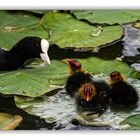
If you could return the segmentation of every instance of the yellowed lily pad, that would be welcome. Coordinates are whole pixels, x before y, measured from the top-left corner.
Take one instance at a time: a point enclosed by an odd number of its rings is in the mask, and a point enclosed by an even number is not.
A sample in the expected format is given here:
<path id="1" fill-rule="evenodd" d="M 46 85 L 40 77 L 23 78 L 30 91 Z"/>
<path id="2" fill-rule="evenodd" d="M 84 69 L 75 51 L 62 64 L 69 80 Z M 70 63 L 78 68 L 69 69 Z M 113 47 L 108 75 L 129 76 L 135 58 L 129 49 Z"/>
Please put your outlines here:
<path id="1" fill-rule="evenodd" d="M 23 119 L 22 118 L 20 115 L 12 115 L 5 113 L 0 113 L 0 130 L 12 130 L 19 126 Z"/>
<path id="2" fill-rule="evenodd" d="M 140 29 L 140 21 L 133 23 L 132 26 L 138 29 Z"/>

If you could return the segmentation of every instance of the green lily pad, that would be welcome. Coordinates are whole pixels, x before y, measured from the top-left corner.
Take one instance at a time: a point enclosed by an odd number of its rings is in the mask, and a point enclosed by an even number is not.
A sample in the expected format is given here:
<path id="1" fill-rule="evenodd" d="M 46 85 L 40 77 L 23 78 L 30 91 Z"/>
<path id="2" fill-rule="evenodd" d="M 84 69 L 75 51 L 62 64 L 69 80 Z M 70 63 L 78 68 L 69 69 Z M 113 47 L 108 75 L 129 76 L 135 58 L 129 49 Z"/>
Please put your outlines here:
<path id="1" fill-rule="evenodd" d="M 140 78 L 140 73 L 134 70 L 135 69 L 125 63 L 122 62 L 117 60 L 105 60 L 95 57 L 89 57 L 91 58 L 83 59 L 75 59 L 81 62 L 83 69 L 83 70 L 87 70 L 88 71 L 93 75 L 101 73 L 108 75 L 113 71 L 119 71 L 123 74 L 128 77 L 135 78 Z"/>
<path id="2" fill-rule="evenodd" d="M 140 114 L 136 114 L 138 115 L 134 115 L 127 118 L 119 124 L 123 125 L 126 124 L 130 125 L 130 128 L 128 129 L 135 130 L 140 130 Z"/>
<path id="3" fill-rule="evenodd" d="M 18 42 L 18 41 L 27 36 L 37 36 L 41 38 L 47 38 L 48 34 L 48 32 L 43 29 L 40 25 L 32 25 L 34 26 L 20 28 L 16 30 L 12 31 L 10 31 L 10 32 L 4 29 L 0 29 L 0 47 L 3 48 L 8 49 L 8 50 Z"/>
<path id="4" fill-rule="evenodd" d="M 44 26 L 46 29 L 50 30 L 50 42 L 56 44 L 62 48 L 72 47 L 77 48 L 92 48 L 93 50 L 100 46 L 101 46 L 118 41 L 121 39 L 124 34 L 123 29 L 120 25 L 112 26 L 100 27 L 100 29 L 97 25 L 97 27 L 90 25 L 89 24 L 78 20 L 73 17 L 69 14 L 65 13 L 51 12 L 47 13 L 46 13 L 42 19 L 41 18 L 40 24 Z"/>
<path id="5" fill-rule="evenodd" d="M 107 124 L 113 128 L 111 129 L 128 129 L 129 125 L 123 124 L 119 124 L 129 116 L 140 113 L 140 100 L 137 107 L 137 108 L 125 108 L 120 108 L 114 107 L 116 108 L 110 107 L 101 116 L 97 116 L 95 119 L 95 115 L 88 115 L 87 117 L 83 117 L 81 111 L 77 109 L 74 99 L 73 99 L 63 90 L 61 91 L 60 91 L 56 94 L 52 96 L 43 96 L 39 98 L 20 97 L 16 96 L 15 97 L 15 102 L 17 107 L 25 111 L 30 114 L 38 116 L 41 118 L 46 119 L 44 120 L 48 123 L 56 122 L 57 127 L 61 128 L 66 127 L 70 124 L 73 119 L 78 117 L 83 118 L 78 120 L 81 125 L 87 125 L 93 126 L 99 124 L 102 126 L 103 124 Z M 134 86 L 140 95 L 140 80 L 131 78 L 128 78 L 128 82 Z M 108 81 L 108 76 L 99 74 L 92 77 L 96 80 L 103 80 Z M 86 123 L 86 120 L 88 120 L 88 123 Z"/>
<path id="6" fill-rule="evenodd" d="M 92 23 L 107 24 L 111 24 L 111 25 L 116 23 L 120 24 L 124 24 L 132 22 L 139 20 L 140 20 L 140 10 L 75 10 L 70 12 L 73 13 L 77 18 L 81 20 L 82 19 L 88 20 L 88 21 Z"/>
<path id="7" fill-rule="evenodd" d="M 0 25 L 0 47 L 2 48 L 9 49 L 18 42 L 18 41 L 27 36 L 37 36 L 43 38 L 47 38 L 48 36 L 48 32 L 39 24 L 40 18 L 38 18 L 27 12 L 21 11 L 0 11 L 0 20 L 1 18 Z"/>
<path id="8" fill-rule="evenodd" d="M 18 70 L 10 72 L 2 73 L 0 75 L 0 93 L 5 94 L 13 94 L 34 97 L 40 96 L 52 90 L 57 89 L 63 86 L 64 85 L 69 74 L 68 67 L 66 60 L 59 61 L 53 60 L 51 66 L 46 65 L 45 67 L 35 66 L 37 68 L 33 69 L 26 69 Z M 136 78 L 140 78 L 140 73 L 136 72 L 133 68 L 122 62 L 115 60 L 111 60 L 109 61 L 94 57 L 89 57 L 91 58 L 83 59 L 76 59 L 82 63 L 82 65 L 83 69 L 89 71 L 92 75 L 104 73 L 104 74 L 108 75 L 113 71 L 117 70 L 119 71 L 128 77 Z"/>
<path id="9" fill-rule="evenodd" d="M 18 125 L 19 127 L 19 125 L 23 119 L 22 118 L 22 117 L 18 115 L 13 115 L 15 116 L 5 113 L 0 113 L 0 130 L 12 130 L 16 128 Z"/>
<path id="10" fill-rule="evenodd" d="M 21 27 L 32 26 L 30 25 L 38 24 L 40 19 L 41 18 L 39 18 L 35 16 L 34 16 L 28 12 L 24 11 L 10 11 L 4 10 L 6 11 L 0 11 L 0 20 L 1 18 L 0 23 L 0 28 L 4 28 L 12 26 L 13 27 L 19 27 L 17 28 Z"/>
<path id="11" fill-rule="evenodd" d="M 64 84 L 66 77 L 67 73 L 67 69 L 66 64 L 62 64 L 64 63 L 60 61 L 52 61 L 52 65 L 50 66 L 47 65 L 46 67 L 39 67 L 35 69 L 26 69 L 18 70 L 10 72 L 0 74 L 0 93 L 5 94 L 11 94 L 22 95 L 26 96 L 35 97 L 40 96 L 55 89 L 59 88 Z"/>

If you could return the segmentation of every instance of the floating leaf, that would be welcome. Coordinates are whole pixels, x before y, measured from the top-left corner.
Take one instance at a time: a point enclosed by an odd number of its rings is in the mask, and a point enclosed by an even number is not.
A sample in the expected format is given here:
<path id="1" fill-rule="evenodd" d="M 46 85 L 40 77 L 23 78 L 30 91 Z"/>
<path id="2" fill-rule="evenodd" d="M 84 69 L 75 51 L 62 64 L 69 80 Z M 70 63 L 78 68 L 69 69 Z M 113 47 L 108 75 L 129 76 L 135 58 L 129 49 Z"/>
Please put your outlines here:
<path id="1" fill-rule="evenodd" d="M 19 125 L 23 119 L 22 118 L 21 116 L 17 115 L 14 116 L 6 113 L 0 113 L 0 130 L 11 130 L 15 129 L 18 125 L 19 127 Z"/>
<path id="2" fill-rule="evenodd" d="M 21 39 L 27 36 L 37 36 L 43 38 L 47 38 L 48 36 L 48 32 L 40 25 L 39 24 L 40 18 L 38 18 L 34 16 L 33 15 L 26 12 L 20 11 L 21 12 L 11 11 L 0 11 L 0 20 L 1 18 L 0 25 L 0 47 L 2 48 L 9 49 L 14 45 Z"/>
<path id="3" fill-rule="evenodd" d="M 102 125 L 107 125 L 111 126 L 111 129 L 128 129 L 129 125 L 123 124 L 119 124 L 129 116 L 140 113 L 140 100 L 137 107 L 138 108 L 119 108 L 111 106 L 111 108 L 108 108 L 106 112 L 100 116 L 96 118 L 94 114 L 86 116 L 83 117 L 80 110 L 77 110 L 77 108 L 73 99 L 64 91 L 61 91 L 56 94 L 52 96 L 44 96 L 39 98 L 30 98 L 20 97 L 16 96 L 15 99 L 16 106 L 21 109 L 22 109 L 28 113 L 31 114 L 38 116 L 41 118 L 46 119 L 44 120 L 48 123 L 56 122 L 57 126 L 59 126 L 59 128 L 67 127 L 68 124 L 75 118 L 82 125 L 86 125 L 95 126 L 99 125 L 104 126 Z M 140 95 L 140 80 L 136 79 L 128 78 L 128 82 L 134 86 Z M 102 80 L 100 79 L 107 81 L 109 77 L 103 74 L 98 74 L 100 75 L 94 75 L 94 80 Z M 84 114 L 86 113 L 85 111 Z"/>
<path id="4" fill-rule="evenodd" d="M 16 27 L 24 27 L 33 25 L 38 24 L 40 19 L 37 17 L 36 17 L 29 13 L 25 11 L 10 11 L 4 10 L 6 11 L 0 11 L 0 20 L 1 18 L 0 23 L 0 28 L 9 27 L 9 26 Z"/>
<path id="5" fill-rule="evenodd" d="M 10 72 L 0 74 L 0 93 L 7 94 L 14 94 L 27 96 L 34 97 L 42 95 L 54 89 L 57 89 L 65 83 L 65 79 L 67 74 L 67 69 L 66 64 L 62 64 L 64 63 L 60 61 L 53 61 L 51 66 L 41 67 L 34 69 L 30 69 L 18 70 Z"/>
<path id="6" fill-rule="evenodd" d="M 106 23 L 107 24 L 111 24 L 111 25 L 116 23 L 121 24 L 123 24 L 133 22 L 139 20 L 140 20 L 140 10 L 75 10 L 70 12 L 72 13 L 79 19 L 83 19 L 87 20 L 92 23 L 97 23 L 102 24 Z"/>
<path id="7" fill-rule="evenodd" d="M 50 30 L 50 35 L 51 33 L 50 40 L 53 44 L 54 43 L 63 48 L 69 47 L 82 48 L 88 48 L 86 47 L 93 48 L 93 49 L 99 46 L 108 44 L 121 39 L 124 33 L 123 32 L 123 28 L 120 26 L 119 25 L 113 26 L 102 27 L 102 32 L 97 35 L 92 35 L 92 32 L 97 29 L 95 26 L 92 26 L 87 23 L 80 21 L 74 18 L 69 14 L 65 13 L 61 13 L 55 12 L 56 13 L 50 12 L 48 13 L 46 13 L 42 19 L 41 18 L 40 24 L 44 26 L 46 29 Z"/>
<path id="8" fill-rule="evenodd" d="M 122 62 L 117 60 L 105 60 L 95 57 L 89 57 L 91 58 L 83 59 L 75 59 L 81 62 L 83 69 L 88 71 L 94 75 L 94 74 L 103 73 L 107 75 L 108 75 L 113 71 L 119 71 L 123 74 L 127 76 L 127 77 L 140 78 L 140 73 L 136 71 L 135 70 L 135 69 L 125 63 Z"/>
<path id="9" fill-rule="evenodd" d="M 0 32 L 0 47 L 2 48 L 9 49 L 18 42 L 18 41 L 27 36 L 37 36 L 43 38 L 47 38 L 48 34 L 40 25 L 33 25 L 33 26 L 25 28 L 18 28 L 20 29 L 13 31 L 9 31 L 11 32 L 4 30 L 6 29 L 1 29 Z"/>
<path id="10" fill-rule="evenodd" d="M 134 115 L 127 118 L 119 124 L 123 125 L 127 124 L 131 126 L 130 127 L 129 129 L 134 130 L 140 130 L 140 114 L 136 115 Z"/>

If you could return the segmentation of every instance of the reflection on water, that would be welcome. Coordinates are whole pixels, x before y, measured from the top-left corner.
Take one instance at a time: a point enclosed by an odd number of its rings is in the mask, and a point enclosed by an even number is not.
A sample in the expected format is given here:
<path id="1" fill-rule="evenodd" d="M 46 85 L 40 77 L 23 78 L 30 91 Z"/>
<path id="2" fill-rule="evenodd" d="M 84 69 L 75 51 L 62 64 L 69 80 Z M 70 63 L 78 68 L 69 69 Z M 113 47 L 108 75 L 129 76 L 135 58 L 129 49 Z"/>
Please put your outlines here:
<path id="1" fill-rule="evenodd" d="M 140 48 L 140 30 L 135 28 L 130 25 L 126 25 L 124 26 L 127 32 L 126 31 L 126 35 L 123 41 L 124 41 L 123 46 L 124 46 L 123 55 L 126 56 L 135 56 L 139 54 L 139 51 L 136 49 Z"/>
<path id="2" fill-rule="evenodd" d="M 140 50 L 139 52 L 140 48 L 140 30 L 135 28 L 130 25 L 126 25 L 125 27 L 127 32 L 126 35 L 126 37 L 124 39 L 124 44 L 123 42 L 124 48 L 122 52 L 123 52 L 123 61 L 131 65 L 138 71 L 140 71 Z"/>

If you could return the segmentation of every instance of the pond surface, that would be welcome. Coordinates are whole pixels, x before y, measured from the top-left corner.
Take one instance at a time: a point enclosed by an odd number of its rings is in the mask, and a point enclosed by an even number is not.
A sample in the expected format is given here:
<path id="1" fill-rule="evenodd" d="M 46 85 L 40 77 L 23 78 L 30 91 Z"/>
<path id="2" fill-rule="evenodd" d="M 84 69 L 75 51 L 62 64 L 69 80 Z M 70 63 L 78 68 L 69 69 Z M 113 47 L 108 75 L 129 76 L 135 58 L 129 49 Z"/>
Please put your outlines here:
<path id="1" fill-rule="evenodd" d="M 125 28 L 127 33 L 125 38 L 120 42 L 110 46 L 103 48 L 101 48 L 98 52 L 94 53 L 93 52 L 89 50 L 81 52 L 71 49 L 69 49 L 69 52 L 65 50 L 61 49 L 56 46 L 56 48 L 54 49 L 50 49 L 49 52 L 51 59 L 61 59 L 71 57 L 76 58 L 86 58 L 92 56 L 97 56 L 106 59 L 118 59 L 123 61 L 133 66 L 136 70 L 140 71 L 140 30 L 137 29 L 132 27 L 131 25 L 125 25 Z M 57 126 L 56 125 L 55 123 L 46 123 L 45 120 L 33 115 L 31 115 L 21 110 L 15 106 L 14 98 L 12 97 L 10 97 L 0 96 L 0 112 L 2 112 L 9 113 L 14 115 L 17 114 L 22 116 L 23 117 L 23 121 L 19 127 L 18 126 L 17 130 L 42 130 L 42 129 L 48 130 L 53 129 Z M 59 127 L 55 129 L 75 130 L 99 130 L 103 130 L 114 129 L 111 127 L 107 127 L 109 126 L 103 127 L 99 127 L 85 126 L 69 124 L 67 127 L 63 128 Z M 59 52 L 58 50 L 59 48 Z"/>
<path id="2" fill-rule="evenodd" d="M 68 95 L 64 89 L 56 92 L 56 94 L 55 95 L 52 91 L 53 95 L 52 97 L 50 93 L 50 96 L 44 95 L 41 97 L 36 98 L 22 97 L 17 96 L 16 95 L 15 100 L 17 107 L 25 111 L 30 114 L 32 114 L 38 116 L 43 119 L 48 123 L 56 122 L 55 123 L 55 125 L 53 129 L 101 129 L 125 129 L 131 126 L 128 125 L 121 125 L 120 123 L 128 117 L 134 115 L 139 114 L 140 110 L 140 100 L 137 105 L 137 106 L 126 107 L 126 108 L 116 105 L 112 104 L 111 103 L 107 110 L 105 110 L 103 114 L 100 114 L 100 116 L 94 112 L 83 111 L 81 107 L 80 109 L 76 104 L 74 98 L 72 98 Z M 129 83 L 134 86 L 140 96 L 140 80 L 131 78 L 127 78 L 128 82 Z M 103 74 L 98 74 L 93 76 L 93 79 L 99 81 L 99 80 L 103 80 L 107 82 L 109 79 L 109 77 Z M 101 126 L 99 127 L 94 127 L 96 126 Z"/>

